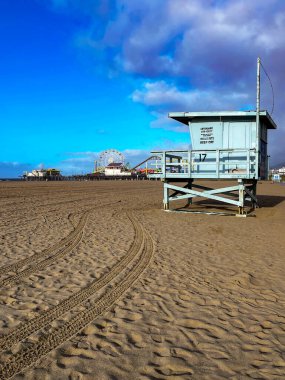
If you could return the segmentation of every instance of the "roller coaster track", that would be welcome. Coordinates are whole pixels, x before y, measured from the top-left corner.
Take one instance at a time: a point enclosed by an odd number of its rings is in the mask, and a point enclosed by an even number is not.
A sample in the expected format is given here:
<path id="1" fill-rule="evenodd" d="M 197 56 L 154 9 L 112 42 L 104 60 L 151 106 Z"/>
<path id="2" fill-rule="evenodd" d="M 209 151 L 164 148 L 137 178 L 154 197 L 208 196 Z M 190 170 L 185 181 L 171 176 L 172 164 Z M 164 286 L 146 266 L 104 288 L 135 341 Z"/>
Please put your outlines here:
<path id="1" fill-rule="evenodd" d="M 17 343 L 49 323 L 60 315 L 66 313 L 72 309 L 76 304 L 84 302 L 103 286 L 108 285 L 113 278 L 120 274 L 124 274 L 124 268 L 127 272 L 127 265 L 139 254 L 139 258 L 130 270 L 125 275 L 121 281 L 109 289 L 97 299 L 89 307 L 75 315 L 71 320 L 66 322 L 61 326 L 42 336 L 39 340 L 28 347 L 24 347 L 21 351 L 9 357 L 0 367 L 0 379 L 7 379 L 26 368 L 32 366 L 45 355 L 71 338 L 97 317 L 111 308 L 114 304 L 135 282 L 148 266 L 153 255 L 154 251 L 154 244 L 152 239 L 148 232 L 132 217 L 130 217 L 135 230 L 135 239 L 127 255 L 118 263 L 112 268 L 110 272 L 61 303 L 47 312 L 47 320 L 44 314 L 19 327 L 19 328 L 2 339 L 2 348 L 6 349 L 12 345 Z"/>
<path id="2" fill-rule="evenodd" d="M 161 161 L 161 157 L 159 156 L 153 155 L 149 157 L 135 166 L 136 167 L 131 168 L 131 170 L 133 170 L 137 168 L 145 163 L 150 160 L 157 160 Z"/>

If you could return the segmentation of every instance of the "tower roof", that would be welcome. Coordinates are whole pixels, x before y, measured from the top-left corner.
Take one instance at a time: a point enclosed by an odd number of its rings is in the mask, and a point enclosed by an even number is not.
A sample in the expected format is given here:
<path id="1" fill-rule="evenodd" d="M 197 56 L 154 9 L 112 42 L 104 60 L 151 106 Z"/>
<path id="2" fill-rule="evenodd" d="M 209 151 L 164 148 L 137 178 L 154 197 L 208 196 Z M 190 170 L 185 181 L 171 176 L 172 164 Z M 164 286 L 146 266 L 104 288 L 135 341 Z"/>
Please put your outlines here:
<path id="1" fill-rule="evenodd" d="M 195 121 L 216 121 L 220 120 L 229 121 L 233 120 L 240 121 L 254 121 L 256 118 L 256 111 L 217 111 L 213 112 L 172 112 L 168 114 L 168 117 L 176 120 L 182 123 L 187 125 Z M 265 124 L 268 129 L 276 129 L 277 127 L 270 114 L 265 110 L 259 112 L 260 120 L 265 123 Z"/>

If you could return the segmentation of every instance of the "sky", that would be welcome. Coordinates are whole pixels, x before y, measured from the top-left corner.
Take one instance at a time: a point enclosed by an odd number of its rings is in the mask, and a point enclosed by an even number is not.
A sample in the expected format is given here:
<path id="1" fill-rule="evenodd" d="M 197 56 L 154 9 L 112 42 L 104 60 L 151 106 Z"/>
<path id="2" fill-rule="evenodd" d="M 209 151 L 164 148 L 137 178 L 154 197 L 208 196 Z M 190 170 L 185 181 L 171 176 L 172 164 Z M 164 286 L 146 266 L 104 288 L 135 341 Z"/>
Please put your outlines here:
<path id="1" fill-rule="evenodd" d="M 285 128 L 284 101 L 285 85 L 285 0 L 139 0 L 0 0 L 0 80 L 0 124 L 1 128 L 0 151 L 0 177 L 17 177 L 27 170 L 44 167 L 56 167 L 64 174 L 78 174 L 91 172 L 101 151 L 112 148 L 121 151 L 131 166 L 150 155 L 151 150 L 188 148 L 190 141 L 188 127 L 167 118 L 168 112 L 185 111 L 254 110 L 256 102 L 256 60 L 259 55 L 273 85 L 274 103 L 269 79 L 261 71 L 261 108 L 271 111 L 274 104 L 273 117 L 279 130 L 269 132 L 269 152 L 273 166 L 285 161 Z"/>

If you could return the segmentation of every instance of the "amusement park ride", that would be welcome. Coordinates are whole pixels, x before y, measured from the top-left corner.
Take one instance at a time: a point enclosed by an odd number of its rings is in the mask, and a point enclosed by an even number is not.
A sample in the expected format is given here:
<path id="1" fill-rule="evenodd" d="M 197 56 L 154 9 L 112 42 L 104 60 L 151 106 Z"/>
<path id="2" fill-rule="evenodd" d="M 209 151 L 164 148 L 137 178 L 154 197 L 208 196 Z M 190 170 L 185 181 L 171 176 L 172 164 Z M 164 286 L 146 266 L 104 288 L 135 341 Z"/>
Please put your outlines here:
<path id="1" fill-rule="evenodd" d="M 276 125 L 267 111 L 260 111 L 260 58 L 257 62 L 257 98 L 255 111 L 195 112 L 169 112 L 169 117 L 189 126 L 192 145 L 192 150 L 172 150 L 151 152 L 160 159 L 159 172 L 148 174 L 149 178 L 160 178 L 164 183 L 164 195 L 163 202 L 165 210 L 169 210 L 169 202 L 185 199 L 188 205 L 192 204 L 192 199 L 198 197 L 221 202 L 239 207 L 237 216 L 246 216 L 246 201 L 250 202 L 251 209 L 255 209 L 258 205 L 256 193 L 257 180 L 268 179 L 267 129 L 277 129 Z M 198 179 L 219 180 L 236 180 L 238 184 L 219 188 L 214 188 L 194 183 Z"/>
<path id="2" fill-rule="evenodd" d="M 160 157 L 154 156 L 149 157 L 141 162 L 135 166 L 130 169 L 129 164 L 125 164 L 125 158 L 122 153 L 115 149 L 108 149 L 100 153 L 98 161 L 95 161 L 94 173 L 92 174 L 95 176 L 101 176 L 101 178 L 113 177 L 120 177 L 124 178 L 131 177 L 147 177 L 148 174 L 154 174 L 157 170 L 154 168 L 148 168 L 148 161 L 160 160 Z"/>
<path id="3" fill-rule="evenodd" d="M 103 176 L 107 175 L 108 176 L 123 175 L 127 174 L 128 171 L 126 170 L 125 161 L 124 155 L 122 153 L 115 149 L 109 149 L 102 151 L 99 156 L 99 159 L 95 161 L 93 176 Z"/>

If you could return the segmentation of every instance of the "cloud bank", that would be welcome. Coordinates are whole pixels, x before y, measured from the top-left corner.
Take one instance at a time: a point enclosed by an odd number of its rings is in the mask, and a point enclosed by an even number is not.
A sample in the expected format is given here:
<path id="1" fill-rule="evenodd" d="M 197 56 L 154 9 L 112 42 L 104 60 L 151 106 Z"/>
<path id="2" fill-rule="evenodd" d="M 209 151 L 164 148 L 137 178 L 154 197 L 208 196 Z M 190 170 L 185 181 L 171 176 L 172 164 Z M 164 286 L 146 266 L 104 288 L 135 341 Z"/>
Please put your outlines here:
<path id="1" fill-rule="evenodd" d="M 0 177 L 1 179 L 6 178 L 16 178 L 22 176 L 23 172 L 32 170 L 32 166 L 29 164 L 22 163 L 16 162 L 0 162 Z"/>

